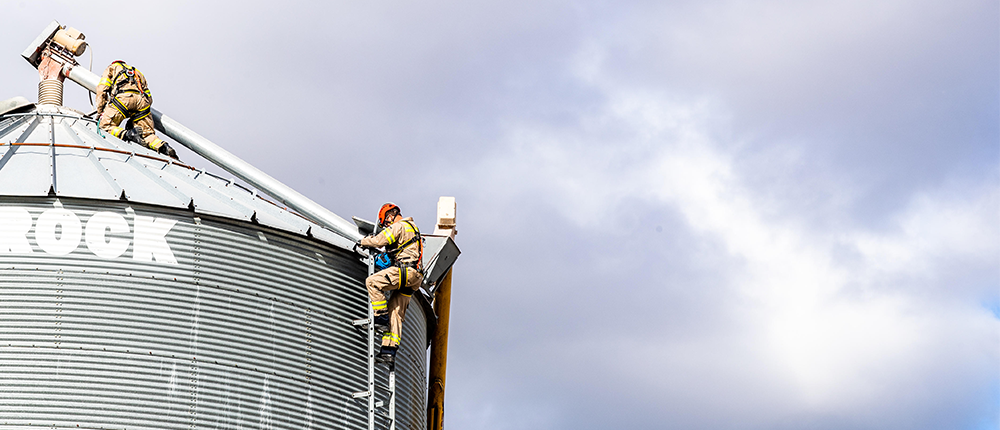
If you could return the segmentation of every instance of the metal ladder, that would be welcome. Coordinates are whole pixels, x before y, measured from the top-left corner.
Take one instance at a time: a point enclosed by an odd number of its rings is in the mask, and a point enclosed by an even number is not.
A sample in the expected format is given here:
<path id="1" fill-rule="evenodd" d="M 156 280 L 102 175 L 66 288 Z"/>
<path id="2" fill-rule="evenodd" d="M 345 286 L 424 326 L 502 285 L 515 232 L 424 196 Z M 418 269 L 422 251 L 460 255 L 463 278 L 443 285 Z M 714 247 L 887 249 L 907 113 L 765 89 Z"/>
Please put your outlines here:
<path id="1" fill-rule="evenodd" d="M 376 401 L 376 388 L 381 388 L 376 382 L 375 364 L 376 346 L 376 334 L 373 310 L 369 303 L 367 319 L 353 320 L 352 325 L 367 332 L 368 344 L 368 377 L 367 390 L 353 393 L 352 397 L 356 399 L 368 397 L 368 430 L 376 430 L 376 418 L 380 417 L 388 420 L 387 430 L 395 430 L 395 403 L 396 399 L 395 386 L 395 364 L 389 365 L 388 386 L 384 387 L 388 392 L 388 413 L 378 410 L 386 405 L 381 401 Z M 374 273 L 374 259 L 370 254 L 367 258 L 369 276 Z"/>

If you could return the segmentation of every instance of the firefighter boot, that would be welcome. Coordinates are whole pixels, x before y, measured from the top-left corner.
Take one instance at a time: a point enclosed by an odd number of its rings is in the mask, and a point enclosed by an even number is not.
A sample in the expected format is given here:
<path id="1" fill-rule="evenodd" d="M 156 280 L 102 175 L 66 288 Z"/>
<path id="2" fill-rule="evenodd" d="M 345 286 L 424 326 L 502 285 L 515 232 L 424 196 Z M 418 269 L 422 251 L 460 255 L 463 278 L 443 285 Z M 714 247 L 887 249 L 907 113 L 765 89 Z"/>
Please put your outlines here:
<path id="1" fill-rule="evenodd" d="M 135 127 L 131 127 L 126 129 L 122 135 L 122 140 L 129 142 L 135 143 L 140 145 L 144 145 L 141 135 L 140 131 Z"/>
<path id="2" fill-rule="evenodd" d="M 176 160 L 179 160 L 176 150 L 171 147 L 164 141 L 161 146 L 158 148 L 157 152 L 168 156 Z"/>
<path id="3" fill-rule="evenodd" d="M 376 357 L 377 362 L 385 363 L 392 367 L 394 366 L 394 361 L 395 357 L 398 347 L 390 346 L 381 346 L 380 350 Z"/>
<path id="4" fill-rule="evenodd" d="M 383 332 L 388 331 L 390 323 L 389 315 L 390 314 L 386 313 L 381 315 L 376 315 L 374 318 L 374 324 L 376 329 Z"/>

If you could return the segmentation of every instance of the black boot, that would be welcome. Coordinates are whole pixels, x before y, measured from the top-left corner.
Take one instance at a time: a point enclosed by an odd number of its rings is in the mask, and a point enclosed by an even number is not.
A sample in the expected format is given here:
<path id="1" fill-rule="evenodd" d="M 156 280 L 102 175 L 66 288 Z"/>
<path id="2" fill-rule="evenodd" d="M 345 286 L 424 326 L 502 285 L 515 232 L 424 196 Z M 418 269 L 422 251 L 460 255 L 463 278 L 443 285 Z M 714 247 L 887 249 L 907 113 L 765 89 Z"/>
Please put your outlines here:
<path id="1" fill-rule="evenodd" d="M 164 141 L 157 151 L 158 153 L 166 155 L 174 159 L 179 161 L 178 155 L 177 155 L 176 151 L 165 142 Z"/>
<path id="2" fill-rule="evenodd" d="M 384 332 L 389 329 L 390 322 L 389 313 L 379 315 L 374 316 L 374 324 L 376 329 Z"/>
<path id="3" fill-rule="evenodd" d="M 131 142 L 145 147 L 145 144 L 138 129 L 134 127 L 130 127 L 125 130 L 122 136 L 122 140 L 127 142 Z"/>
<path id="4" fill-rule="evenodd" d="M 379 352 L 376 356 L 376 360 L 379 362 L 388 364 L 390 366 L 394 366 L 394 360 L 398 347 L 382 346 L 381 347 Z"/>

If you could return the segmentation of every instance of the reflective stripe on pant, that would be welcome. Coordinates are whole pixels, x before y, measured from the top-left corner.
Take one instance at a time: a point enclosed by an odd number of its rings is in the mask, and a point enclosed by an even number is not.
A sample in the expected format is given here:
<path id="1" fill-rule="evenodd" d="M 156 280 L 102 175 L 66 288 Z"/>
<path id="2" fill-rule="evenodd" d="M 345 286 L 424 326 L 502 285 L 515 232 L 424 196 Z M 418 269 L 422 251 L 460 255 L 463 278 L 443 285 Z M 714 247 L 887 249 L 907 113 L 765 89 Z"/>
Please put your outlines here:
<path id="1" fill-rule="evenodd" d="M 391 332 L 385 332 L 382 338 L 382 346 L 398 347 L 401 341 L 399 336 Z"/>
<path id="2" fill-rule="evenodd" d="M 114 136 L 120 139 L 121 139 L 125 129 L 117 126 L 112 126 L 114 127 L 110 127 L 107 131 Z"/>
<path id="3" fill-rule="evenodd" d="M 410 292 L 419 287 L 423 276 L 416 270 L 408 267 L 405 272 L 407 289 L 394 292 L 390 298 L 386 299 L 385 291 L 396 290 L 400 288 L 400 267 L 389 267 L 370 276 L 366 280 L 366 285 L 375 315 L 380 315 L 388 312 L 390 316 L 390 330 L 383 337 L 382 346 L 398 346 L 402 333 L 402 328 L 405 311 L 410 299 Z"/>

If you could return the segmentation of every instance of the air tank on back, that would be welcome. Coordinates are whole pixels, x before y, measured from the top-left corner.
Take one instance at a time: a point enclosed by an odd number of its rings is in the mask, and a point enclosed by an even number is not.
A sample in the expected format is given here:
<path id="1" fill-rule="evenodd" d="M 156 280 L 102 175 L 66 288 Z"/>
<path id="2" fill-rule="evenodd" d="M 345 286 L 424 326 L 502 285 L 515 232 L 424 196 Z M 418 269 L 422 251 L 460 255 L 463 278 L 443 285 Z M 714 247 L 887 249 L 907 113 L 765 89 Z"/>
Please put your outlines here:
<path id="1" fill-rule="evenodd" d="M 370 351 L 368 333 L 353 322 L 367 317 L 369 304 L 363 284 L 369 268 L 352 249 L 353 242 L 269 201 L 232 180 L 161 156 L 155 152 L 104 134 L 93 120 L 74 110 L 53 104 L 35 105 L 15 100 L 0 110 L 0 283 L 0 424 L 5 428 L 39 427 L 105 429 L 368 429 L 371 410 L 363 393 L 368 387 Z M 395 429 L 424 429 L 425 417 L 427 330 L 435 322 L 426 297 L 415 293 L 406 314 L 403 343 L 396 364 Z M 376 401 L 388 403 L 386 367 L 376 366 Z M 375 428 L 390 425 L 377 411 Z"/>

